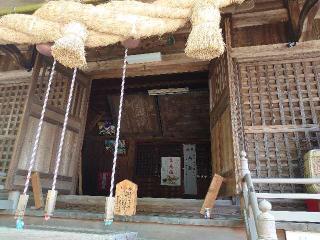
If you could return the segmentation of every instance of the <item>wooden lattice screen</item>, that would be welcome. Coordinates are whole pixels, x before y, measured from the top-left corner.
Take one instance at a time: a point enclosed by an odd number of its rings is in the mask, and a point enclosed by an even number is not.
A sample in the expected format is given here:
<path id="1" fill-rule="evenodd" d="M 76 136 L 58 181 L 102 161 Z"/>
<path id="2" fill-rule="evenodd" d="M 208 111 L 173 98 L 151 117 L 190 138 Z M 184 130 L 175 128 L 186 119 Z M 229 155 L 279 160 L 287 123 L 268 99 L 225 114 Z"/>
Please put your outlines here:
<path id="1" fill-rule="evenodd" d="M 65 73 L 57 71 L 56 70 L 52 84 L 48 101 L 48 106 L 53 108 L 54 110 L 59 111 L 65 112 L 67 103 L 68 97 L 71 81 L 70 76 L 65 76 Z M 37 102 L 42 105 L 47 87 L 49 75 L 51 71 L 51 64 L 43 60 L 41 71 L 37 80 L 37 85 L 35 89 L 35 94 Z M 74 92 L 73 101 L 71 105 L 70 116 L 74 117 L 79 119 L 83 110 L 81 107 L 85 98 L 84 90 L 79 83 L 80 82 L 75 82 L 75 87 Z"/>
<path id="2" fill-rule="evenodd" d="M 319 126 L 320 110 L 320 54 L 311 56 L 305 54 L 295 55 L 288 55 L 273 57 L 260 57 L 243 60 L 234 59 L 235 87 L 234 92 L 237 99 L 237 113 L 233 114 L 238 123 L 242 132 L 238 135 L 241 148 L 245 148 L 248 154 L 249 167 L 253 176 L 261 178 L 270 178 L 274 177 L 291 178 L 303 177 L 303 155 L 309 150 L 320 147 L 320 130 Z M 303 191 L 302 186 L 292 185 L 258 185 L 257 190 L 263 192 L 288 192 Z"/>
<path id="3" fill-rule="evenodd" d="M 227 54 L 225 53 L 220 57 L 213 60 L 212 61 L 209 68 L 210 68 L 209 77 L 210 99 L 210 111 L 217 107 L 219 103 L 223 97 L 223 95 L 227 94 L 228 84 L 228 72 L 227 74 L 228 67 L 227 69 L 228 63 Z"/>
<path id="4" fill-rule="evenodd" d="M 7 174 L 8 171 L 9 163 L 12 157 L 15 142 L 17 134 L 20 124 L 27 95 L 29 86 L 29 82 L 23 82 L 19 83 L 10 83 L 0 84 L 0 172 Z M 4 185 L 6 178 L 5 174 L 4 176 L 0 176 L 0 185 Z"/>

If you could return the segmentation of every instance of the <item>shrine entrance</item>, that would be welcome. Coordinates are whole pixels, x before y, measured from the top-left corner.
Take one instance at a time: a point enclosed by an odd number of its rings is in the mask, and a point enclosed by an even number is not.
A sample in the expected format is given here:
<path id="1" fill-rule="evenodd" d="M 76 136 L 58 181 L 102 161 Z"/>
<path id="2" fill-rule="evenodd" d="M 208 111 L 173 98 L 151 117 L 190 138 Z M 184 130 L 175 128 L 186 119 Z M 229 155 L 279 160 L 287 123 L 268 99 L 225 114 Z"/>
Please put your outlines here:
<path id="1" fill-rule="evenodd" d="M 212 178 L 210 134 L 208 72 L 196 72 L 185 74 L 177 74 L 129 78 L 127 79 L 122 121 L 121 126 L 121 133 L 116 175 L 116 183 L 128 178 L 138 185 L 138 198 L 150 197 L 155 198 L 171 198 L 204 199 Z M 95 196 L 107 196 L 109 192 L 116 124 L 118 109 L 120 84 L 119 79 L 109 79 L 106 85 L 106 80 L 93 80 L 86 130 L 82 154 L 82 171 L 80 176 L 82 183 L 79 189 L 81 194 Z"/>

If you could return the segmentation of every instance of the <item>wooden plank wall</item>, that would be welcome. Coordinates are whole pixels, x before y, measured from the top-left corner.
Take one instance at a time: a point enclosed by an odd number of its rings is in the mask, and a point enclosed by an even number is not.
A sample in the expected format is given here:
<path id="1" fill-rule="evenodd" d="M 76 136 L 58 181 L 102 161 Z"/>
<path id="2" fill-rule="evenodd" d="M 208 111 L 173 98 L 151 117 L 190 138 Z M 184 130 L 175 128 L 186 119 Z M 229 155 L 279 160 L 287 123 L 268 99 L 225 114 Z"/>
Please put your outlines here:
<path id="1" fill-rule="evenodd" d="M 239 47 L 252 46 L 272 44 L 280 43 L 284 43 L 289 41 L 289 31 L 288 18 L 289 17 L 285 16 L 287 11 L 283 0 L 260 0 L 255 2 L 255 7 L 248 11 L 232 15 L 232 47 Z M 258 24 L 254 24 L 255 21 L 265 18 L 265 22 L 262 21 Z M 271 16 L 268 18 L 268 14 Z"/>

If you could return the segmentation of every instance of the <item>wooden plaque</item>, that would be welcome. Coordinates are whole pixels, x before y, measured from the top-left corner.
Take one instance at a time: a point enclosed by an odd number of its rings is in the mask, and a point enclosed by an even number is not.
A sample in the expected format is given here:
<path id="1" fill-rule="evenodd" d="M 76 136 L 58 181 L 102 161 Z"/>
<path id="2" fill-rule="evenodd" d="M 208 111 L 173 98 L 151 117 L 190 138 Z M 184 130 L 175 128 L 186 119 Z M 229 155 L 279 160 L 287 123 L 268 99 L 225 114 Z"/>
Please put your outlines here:
<path id="1" fill-rule="evenodd" d="M 137 194 L 138 186 L 132 182 L 128 180 L 124 180 L 116 185 L 115 204 L 114 214 L 117 215 L 126 216 L 130 216 L 135 215 L 136 211 L 137 201 Z"/>
<path id="2" fill-rule="evenodd" d="M 217 174 L 215 174 L 212 180 L 207 193 L 202 207 L 200 213 L 203 214 L 204 214 L 205 210 L 205 208 L 210 208 L 210 209 L 214 207 L 215 203 L 217 197 L 222 183 L 224 178 Z"/>
<path id="3" fill-rule="evenodd" d="M 44 203 L 42 189 L 41 183 L 40 176 L 38 172 L 33 172 L 31 176 L 31 179 L 33 191 L 34 197 L 35 209 L 39 209 L 43 207 L 44 205 Z"/>

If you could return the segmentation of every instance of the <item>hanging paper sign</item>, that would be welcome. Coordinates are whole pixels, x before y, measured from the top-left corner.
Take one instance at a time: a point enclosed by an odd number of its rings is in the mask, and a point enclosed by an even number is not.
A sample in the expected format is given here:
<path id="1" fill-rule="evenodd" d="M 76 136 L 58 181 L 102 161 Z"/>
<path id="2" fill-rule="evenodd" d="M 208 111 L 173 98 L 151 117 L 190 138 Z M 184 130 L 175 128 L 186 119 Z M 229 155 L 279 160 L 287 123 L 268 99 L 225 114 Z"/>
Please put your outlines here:
<path id="1" fill-rule="evenodd" d="M 107 192 L 109 188 L 110 190 L 111 174 L 113 173 L 107 171 L 103 172 L 99 172 L 98 175 L 98 190 L 101 192 Z"/>
<path id="2" fill-rule="evenodd" d="M 137 194 L 138 186 L 132 182 L 128 180 L 124 180 L 116 185 L 115 204 L 114 214 L 117 215 L 126 216 L 130 216 L 135 215 L 136 211 L 137 201 Z"/>
<path id="3" fill-rule="evenodd" d="M 196 154 L 196 145 L 194 144 L 183 144 L 184 162 L 184 188 L 185 194 L 193 195 L 197 195 L 197 175 Z"/>
<path id="4" fill-rule="evenodd" d="M 107 135 L 112 136 L 110 135 L 115 135 L 115 126 L 111 124 L 112 123 L 108 121 L 102 122 L 102 121 L 97 123 L 98 129 L 98 134 L 102 136 Z"/>
<path id="5" fill-rule="evenodd" d="M 161 160 L 162 165 L 161 166 L 161 185 L 174 186 L 180 186 L 181 184 L 181 161 L 180 157 L 162 157 Z"/>
<path id="6" fill-rule="evenodd" d="M 122 155 L 126 154 L 126 141 L 124 140 L 119 140 L 118 151 L 118 155 Z M 115 140 L 105 140 L 105 147 L 107 151 L 113 152 L 115 147 Z"/>

